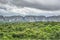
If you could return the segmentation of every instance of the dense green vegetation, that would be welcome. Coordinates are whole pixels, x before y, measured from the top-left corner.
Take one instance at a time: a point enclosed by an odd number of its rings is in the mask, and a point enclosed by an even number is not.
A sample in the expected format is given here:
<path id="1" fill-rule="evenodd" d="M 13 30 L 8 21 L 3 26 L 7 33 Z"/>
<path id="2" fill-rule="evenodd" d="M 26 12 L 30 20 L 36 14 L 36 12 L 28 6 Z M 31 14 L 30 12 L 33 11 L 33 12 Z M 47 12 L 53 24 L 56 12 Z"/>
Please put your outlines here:
<path id="1" fill-rule="evenodd" d="M 31 39 L 32 40 L 33 39 L 38 40 L 36 39 L 43 40 L 56 40 L 60 39 L 60 22 L 26 22 L 28 23 L 24 22 L 26 23 L 20 22 L 22 23 L 19 22 L 15 22 L 17 23 L 0 23 L 0 40 L 21 40 L 19 39 L 24 40 L 22 39 L 26 40 Z"/>

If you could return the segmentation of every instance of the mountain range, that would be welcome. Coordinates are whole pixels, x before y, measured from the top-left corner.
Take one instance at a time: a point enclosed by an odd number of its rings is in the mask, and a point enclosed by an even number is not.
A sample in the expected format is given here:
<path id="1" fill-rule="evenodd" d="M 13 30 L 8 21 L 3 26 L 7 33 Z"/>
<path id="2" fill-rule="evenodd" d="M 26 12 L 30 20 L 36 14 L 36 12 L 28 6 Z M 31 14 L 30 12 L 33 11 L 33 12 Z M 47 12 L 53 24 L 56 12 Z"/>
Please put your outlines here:
<path id="1" fill-rule="evenodd" d="M 34 16 L 30 15 L 26 16 L 19 16 L 21 15 L 15 16 L 4 16 L 0 15 L 0 21 L 11 22 L 20 22 L 18 21 L 23 22 L 30 22 L 43 21 L 47 21 L 45 22 L 49 21 L 60 22 L 60 15 L 58 16 L 47 16 L 49 17 L 43 16 Z"/>

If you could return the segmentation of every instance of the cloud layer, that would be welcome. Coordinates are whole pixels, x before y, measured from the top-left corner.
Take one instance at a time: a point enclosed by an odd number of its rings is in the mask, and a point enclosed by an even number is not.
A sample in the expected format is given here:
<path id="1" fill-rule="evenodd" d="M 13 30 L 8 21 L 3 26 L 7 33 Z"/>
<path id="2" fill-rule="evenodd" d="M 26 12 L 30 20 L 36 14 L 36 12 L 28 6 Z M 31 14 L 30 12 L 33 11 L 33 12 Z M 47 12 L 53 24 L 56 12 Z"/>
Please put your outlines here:
<path id="1" fill-rule="evenodd" d="M 56 10 L 60 10 L 60 0 L 0 0 L 0 3 L 7 4 L 14 5 L 18 7 L 30 7 L 39 9 L 44 10 L 54 10 L 52 11 Z"/>
<path id="2" fill-rule="evenodd" d="M 7 16 L 16 15 L 24 15 L 22 16 L 29 15 L 42 15 L 49 16 L 56 15 L 60 15 L 60 0 L 0 0 L 0 15 L 2 15 L 6 16 L 7 14 Z"/>

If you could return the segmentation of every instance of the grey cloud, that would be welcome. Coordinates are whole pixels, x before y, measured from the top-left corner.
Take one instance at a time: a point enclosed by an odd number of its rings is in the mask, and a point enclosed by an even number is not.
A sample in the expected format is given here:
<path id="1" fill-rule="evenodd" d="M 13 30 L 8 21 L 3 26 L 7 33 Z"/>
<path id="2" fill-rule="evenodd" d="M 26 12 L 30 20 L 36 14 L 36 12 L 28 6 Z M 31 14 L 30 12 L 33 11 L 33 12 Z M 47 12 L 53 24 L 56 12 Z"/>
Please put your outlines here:
<path id="1" fill-rule="evenodd" d="M 0 0 L 0 3 L 5 4 L 9 2 L 6 0 Z"/>
<path id="2" fill-rule="evenodd" d="M 39 9 L 44 10 L 48 10 L 52 11 L 53 9 L 53 11 L 58 10 L 60 10 L 60 0 L 27 0 L 29 1 L 25 0 L 0 0 L 0 3 L 7 4 L 16 5 L 14 6 L 21 7 L 29 7 Z M 31 2 L 30 3 L 30 1 L 31 1 Z"/>

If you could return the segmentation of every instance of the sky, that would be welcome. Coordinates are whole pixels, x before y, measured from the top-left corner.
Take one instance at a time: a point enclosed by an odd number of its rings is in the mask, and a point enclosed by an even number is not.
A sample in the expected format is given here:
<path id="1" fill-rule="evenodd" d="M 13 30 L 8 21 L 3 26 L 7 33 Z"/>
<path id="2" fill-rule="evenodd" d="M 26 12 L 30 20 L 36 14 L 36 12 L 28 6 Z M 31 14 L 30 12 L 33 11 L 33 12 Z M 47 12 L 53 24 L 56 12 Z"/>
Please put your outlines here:
<path id="1" fill-rule="evenodd" d="M 20 15 L 24 16 L 29 15 L 38 15 L 36 16 L 42 15 L 47 16 L 60 15 L 60 0 L 0 0 L 0 15 L 7 16 Z"/>

